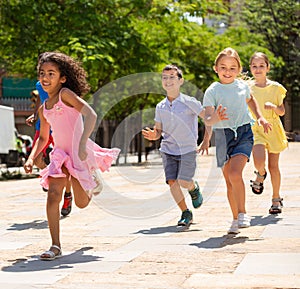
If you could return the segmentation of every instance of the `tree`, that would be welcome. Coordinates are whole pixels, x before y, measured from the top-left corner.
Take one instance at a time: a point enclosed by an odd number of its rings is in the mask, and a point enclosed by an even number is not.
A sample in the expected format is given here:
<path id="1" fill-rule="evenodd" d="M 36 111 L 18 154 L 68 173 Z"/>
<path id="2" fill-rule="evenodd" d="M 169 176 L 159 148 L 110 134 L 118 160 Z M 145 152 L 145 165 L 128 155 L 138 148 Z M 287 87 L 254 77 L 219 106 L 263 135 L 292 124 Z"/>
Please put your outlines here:
<path id="1" fill-rule="evenodd" d="M 282 83 L 288 89 L 287 100 L 287 104 L 288 110 L 291 109 L 294 116 L 299 115 L 300 111 L 300 81 L 299 77 L 300 45 L 300 29 L 299 25 L 300 21 L 300 2 L 297 0 L 286 0 L 282 1 L 272 0 L 267 0 L 263 1 L 257 0 L 245 0 L 245 4 L 243 8 L 242 18 L 253 34 L 262 35 L 268 48 L 274 55 L 277 59 L 281 59 L 283 62 L 281 69 L 273 70 L 274 79 Z M 286 121 L 285 126 L 287 130 L 300 129 L 300 117 L 293 123 Z"/>
<path id="2" fill-rule="evenodd" d="M 231 28 L 223 35 L 217 35 L 215 29 L 201 24 L 201 19 L 214 16 L 223 17 L 228 14 L 229 8 L 227 1 L 217 0 L 181 0 L 177 1 L 161 0 L 55 0 L 48 1 L 37 0 L 1 0 L 0 5 L 0 69 L 5 69 L 7 73 L 34 79 L 36 75 L 37 56 L 44 51 L 60 51 L 72 56 L 81 61 L 88 74 L 88 80 L 91 85 L 93 97 L 91 101 L 100 118 L 113 122 L 115 126 L 131 114 L 153 107 L 162 97 L 160 78 L 154 77 L 152 85 L 155 91 L 144 91 L 128 96 L 137 81 L 141 85 L 150 85 L 147 81 L 134 75 L 145 73 L 158 72 L 168 63 L 176 63 L 183 69 L 187 83 L 182 89 L 190 94 L 201 98 L 201 94 L 216 77 L 212 68 L 214 59 L 219 51 L 233 43 L 244 59 L 247 52 L 253 49 L 255 44 L 260 45 L 262 41 L 260 37 L 251 37 L 251 33 L 245 29 Z M 118 83 L 118 79 L 126 80 Z"/>
<path id="3" fill-rule="evenodd" d="M 147 14 L 151 7 L 151 1 L 147 0 L 130 1 L 126 0 L 118 0 L 112 1 L 108 0 L 84 1 L 62 0 L 61 1 L 3 0 L 1 4 L 1 32 L 0 37 L 2 45 L 0 56 L 0 63 L 11 73 L 21 73 L 31 77 L 35 77 L 35 68 L 38 55 L 42 52 L 47 51 L 59 50 L 77 58 L 82 61 L 89 74 L 89 79 L 94 91 L 117 76 L 144 70 L 151 65 L 151 60 L 156 57 L 140 41 L 140 37 L 132 27 L 131 17 L 142 17 Z M 128 62 L 128 54 L 133 61 Z M 143 55 L 145 61 L 139 61 Z"/>

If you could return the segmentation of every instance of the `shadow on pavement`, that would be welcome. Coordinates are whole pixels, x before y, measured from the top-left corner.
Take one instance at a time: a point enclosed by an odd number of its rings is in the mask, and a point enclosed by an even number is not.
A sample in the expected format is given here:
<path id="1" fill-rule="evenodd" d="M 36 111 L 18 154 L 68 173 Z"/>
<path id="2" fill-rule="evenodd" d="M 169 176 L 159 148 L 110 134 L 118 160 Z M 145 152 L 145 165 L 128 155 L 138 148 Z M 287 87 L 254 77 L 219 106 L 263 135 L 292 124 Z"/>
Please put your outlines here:
<path id="1" fill-rule="evenodd" d="M 269 215 L 267 216 L 254 216 L 251 220 L 251 226 L 265 226 L 271 224 L 277 224 L 282 218 L 277 215 Z"/>
<path id="2" fill-rule="evenodd" d="M 30 229 L 44 229 L 48 228 L 48 221 L 46 220 L 35 220 L 33 221 L 28 223 L 24 223 L 18 224 L 16 223 L 11 225 L 7 230 L 13 230 L 20 231 Z M 68 218 L 70 216 L 61 216 L 60 219 L 61 220 Z"/>
<path id="3" fill-rule="evenodd" d="M 222 248 L 229 245 L 233 245 L 246 242 L 250 238 L 243 236 L 241 236 L 237 237 L 236 235 L 228 234 L 220 237 L 216 237 L 210 238 L 206 240 L 199 243 L 192 243 L 188 245 L 199 247 L 198 248 L 210 249 L 213 249 Z"/>
<path id="4" fill-rule="evenodd" d="M 34 220 L 34 221 L 27 223 L 16 224 L 16 223 L 11 225 L 7 230 L 14 230 L 21 231 L 29 229 L 44 229 L 48 228 L 48 222 L 45 220 Z"/>
<path id="5" fill-rule="evenodd" d="M 179 232 L 200 231 L 202 230 L 196 229 L 191 229 L 191 227 L 177 226 L 167 226 L 165 227 L 156 227 L 148 229 L 143 229 L 136 232 L 133 234 L 137 234 L 154 235 L 168 233 L 177 233 Z"/>
<path id="6" fill-rule="evenodd" d="M 14 263 L 10 266 L 3 267 L 1 271 L 8 272 L 30 272 L 47 270 L 52 269 L 69 269 L 73 268 L 72 264 L 86 263 L 89 262 L 99 261 L 102 257 L 95 256 L 91 255 L 85 255 L 84 252 L 93 248 L 94 247 L 84 247 L 68 255 L 64 255 L 60 258 L 56 259 L 52 261 L 43 261 L 39 260 L 39 256 L 33 256 L 29 259 L 18 259 L 13 261 Z"/>

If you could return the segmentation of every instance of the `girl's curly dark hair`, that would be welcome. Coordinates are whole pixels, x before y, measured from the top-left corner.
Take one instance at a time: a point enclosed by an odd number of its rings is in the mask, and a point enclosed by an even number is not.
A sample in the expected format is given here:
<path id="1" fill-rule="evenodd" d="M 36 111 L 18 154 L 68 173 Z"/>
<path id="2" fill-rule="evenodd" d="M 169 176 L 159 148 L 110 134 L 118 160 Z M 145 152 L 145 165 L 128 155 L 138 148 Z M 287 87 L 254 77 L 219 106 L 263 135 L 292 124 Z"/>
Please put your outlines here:
<path id="1" fill-rule="evenodd" d="M 91 89 L 86 79 L 87 75 L 86 71 L 81 67 L 79 62 L 67 55 L 59 52 L 45 52 L 39 55 L 37 69 L 39 75 L 41 65 L 47 62 L 51 62 L 57 65 L 60 72 L 60 76 L 66 76 L 66 82 L 62 84 L 63 87 L 67 87 L 79 96 L 85 95 Z"/>

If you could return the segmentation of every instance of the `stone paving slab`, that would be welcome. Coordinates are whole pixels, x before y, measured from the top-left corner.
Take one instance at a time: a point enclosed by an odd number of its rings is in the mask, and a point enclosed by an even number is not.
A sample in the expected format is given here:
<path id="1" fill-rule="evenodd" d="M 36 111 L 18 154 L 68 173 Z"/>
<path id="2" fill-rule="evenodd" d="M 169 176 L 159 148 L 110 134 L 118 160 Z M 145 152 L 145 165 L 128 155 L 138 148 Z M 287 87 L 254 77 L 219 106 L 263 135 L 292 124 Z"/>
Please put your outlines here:
<path id="1" fill-rule="evenodd" d="M 22 248 L 31 244 L 31 243 L 26 242 L 22 242 L 10 241 L 11 242 L 3 241 L 1 239 L 0 244 L 1 251 L 2 250 L 14 250 Z"/>
<path id="2" fill-rule="evenodd" d="M 235 274 L 240 274 L 263 275 L 272 275 L 270 274 L 277 275 L 277 274 L 284 275 L 294 275 L 298 274 L 300 276 L 299 271 L 300 273 L 300 253 L 248 253 L 243 260 L 239 265 L 235 271 Z"/>
<path id="3" fill-rule="evenodd" d="M 277 274 L 276 275 L 272 274 L 267 275 L 247 274 L 246 275 L 240 274 L 236 275 L 228 274 L 220 274 L 216 275 L 210 274 L 193 274 L 190 278 L 185 281 L 182 288 L 220 288 L 224 289 L 226 288 L 230 289 L 237 288 L 258 288 L 262 289 L 279 288 L 300 288 L 300 283 L 299 279 L 300 275 L 292 275 L 287 279 L 285 275 Z M 285 280 L 284 285 L 282 280 Z"/>
<path id="4" fill-rule="evenodd" d="M 53 284 L 67 276 L 68 272 L 63 273 L 60 271 L 54 270 L 49 270 L 37 269 L 41 264 L 33 266 L 32 271 L 23 272 L 21 267 L 19 270 L 15 267 L 14 271 L 6 271 L 0 272 L 1 288 L 11 288 L 8 284 L 17 285 L 15 284 L 28 285 L 42 285 Z M 9 287 L 5 287 L 1 284 L 5 284 Z M 36 260 L 37 263 L 41 261 Z"/>
<path id="5" fill-rule="evenodd" d="M 262 235 L 262 237 L 267 238 L 290 238 L 299 239 L 299 243 L 300 241 L 300 216 L 295 216 L 291 217 L 287 216 L 281 220 L 275 225 L 276 224 L 271 224 L 267 227 L 265 229 Z M 300 263 L 300 258 L 299 260 L 299 265 Z"/>

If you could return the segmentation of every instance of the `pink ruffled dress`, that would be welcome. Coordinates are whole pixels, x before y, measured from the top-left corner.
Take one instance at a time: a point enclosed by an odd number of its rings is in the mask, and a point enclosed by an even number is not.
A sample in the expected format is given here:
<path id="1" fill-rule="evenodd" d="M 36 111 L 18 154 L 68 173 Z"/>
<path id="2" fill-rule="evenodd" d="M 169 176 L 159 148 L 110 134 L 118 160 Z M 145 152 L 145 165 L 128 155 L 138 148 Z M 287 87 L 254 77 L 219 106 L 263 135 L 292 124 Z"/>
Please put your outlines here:
<path id="1" fill-rule="evenodd" d="M 120 149 L 116 148 L 109 149 L 101 147 L 88 138 L 87 147 L 88 158 L 84 161 L 80 161 L 78 154 L 80 138 L 83 132 L 83 119 L 81 114 L 75 109 L 64 104 L 61 99 L 61 95 L 59 93 L 59 99 L 52 109 L 46 109 L 45 102 L 43 105 L 43 112 L 46 119 L 51 126 L 54 143 L 54 147 L 50 154 L 50 163 L 46 168 L 42 170 L 40 174 L 42 178 L 41 183 L 42 187 L 48 189 L 48 177 L 50 176 L 56 178 L 64 177 L 66 176 L 62 171 L 62 167 L 65 166 L 71 175 L 79 181 L 84 190 L 88 190 L 92 189 L 97 185 L 92 176 L 93 171 L 99 168 L 103 172 L 108 171 L 112 163 L 118 156 L 120 152 Z"/>

